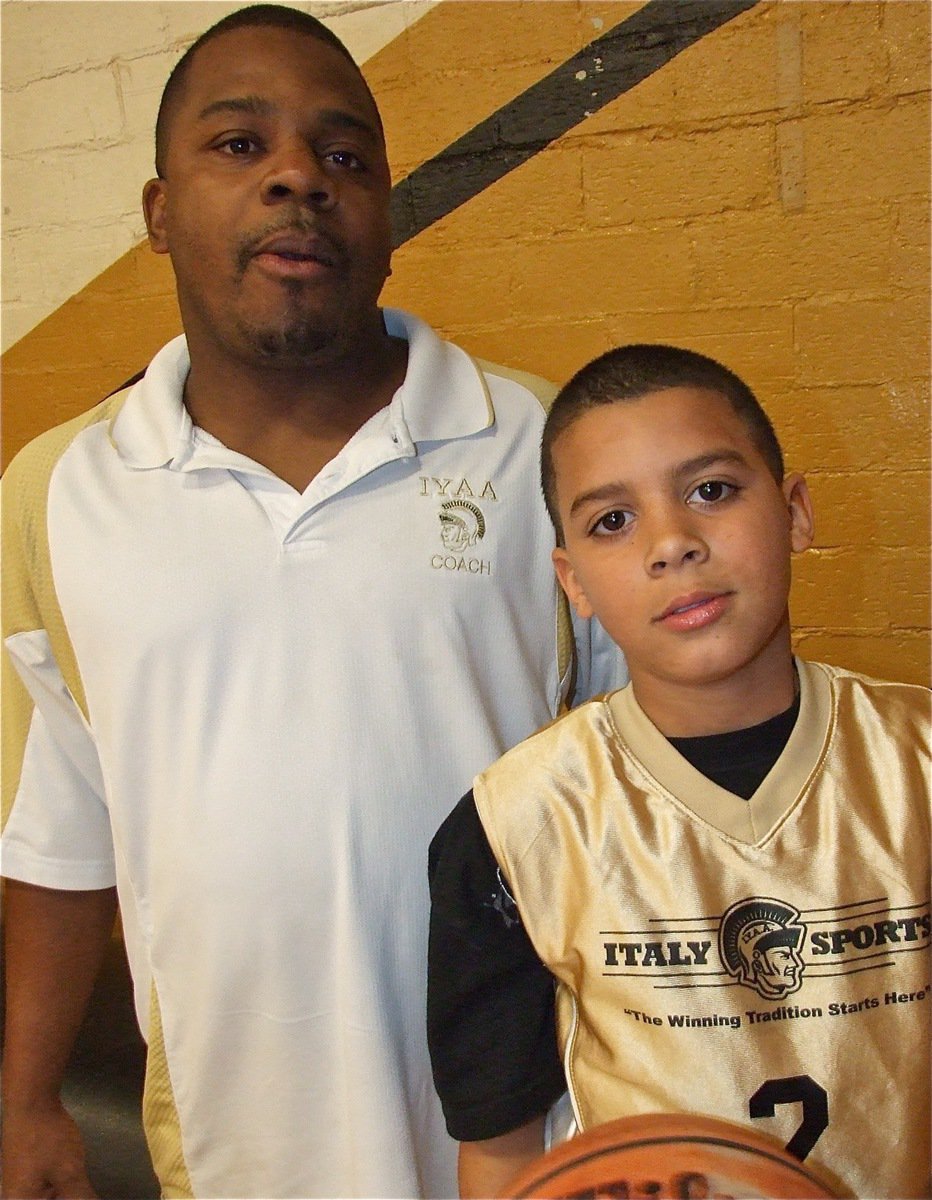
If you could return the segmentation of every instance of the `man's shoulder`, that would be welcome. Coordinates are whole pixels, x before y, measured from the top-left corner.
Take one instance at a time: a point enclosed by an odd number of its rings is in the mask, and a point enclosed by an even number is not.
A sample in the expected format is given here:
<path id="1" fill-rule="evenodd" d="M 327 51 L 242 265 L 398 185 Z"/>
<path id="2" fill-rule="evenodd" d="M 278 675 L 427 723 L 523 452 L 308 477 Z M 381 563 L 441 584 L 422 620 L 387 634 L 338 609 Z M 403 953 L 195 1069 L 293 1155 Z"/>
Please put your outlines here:
<path id="1" fill-rule="evenodd" d="M 457 428 L 473 425 L 471 433 L 495 425 L 500 432 L 502 420 L 522 433 L 540 427 L 558 389 L 555 384 L 530 372 L 487 360 L 410 313 L 399 309 L 384 308 L 383 319 L 387 333 L 408 342 L 408 369 L 405 381 L 403 407 L 415 440 L 453 437 Z M 437 405 L 438 395 L 443 397 L 443 405 Z"/>
<path id="2" fill-rule="evenodd" d="M 94 426 L 112 421 L 124 403 L 129 389 L 124 388 L 82 413 L 41 433 L 25 445 L 13 458 L 4 472 L 3 485 L 6 504 L 13 494 L 23 496 L 45 488 L 57 464 L 63 455 L 82 433 Z"/>
<path id="3" fill-rule="evenodd" d="M 502 380 L 516 385 L 534 397 L 544 411 L 548 411 L 559 389 L 557 385 L 547 379 L 519 369 L 509 367 L 474 356 L 474 361 L 486 379 Z"/>

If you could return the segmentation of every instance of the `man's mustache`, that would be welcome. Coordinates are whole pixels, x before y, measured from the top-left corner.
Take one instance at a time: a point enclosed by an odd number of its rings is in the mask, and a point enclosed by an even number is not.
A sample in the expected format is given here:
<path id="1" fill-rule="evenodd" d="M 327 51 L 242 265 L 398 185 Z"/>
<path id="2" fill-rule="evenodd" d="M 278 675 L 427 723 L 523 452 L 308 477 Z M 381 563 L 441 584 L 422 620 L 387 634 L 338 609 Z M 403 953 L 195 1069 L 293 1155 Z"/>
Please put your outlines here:
<path id="1" fill-rule="evenodd" d="M 309 254 L 319 253 L 322 259 L 335 265 L 341 265 L 346 256 L 342 243 L 330 235 L 321 231 L 313 221 L 298 216 L 285 220 L 271 222 L 241 239 L 236 249 L 237 273 L 242 274 L 255 254 L 267 243 L 278 237 L 289 237 L 305 243 Z"/>

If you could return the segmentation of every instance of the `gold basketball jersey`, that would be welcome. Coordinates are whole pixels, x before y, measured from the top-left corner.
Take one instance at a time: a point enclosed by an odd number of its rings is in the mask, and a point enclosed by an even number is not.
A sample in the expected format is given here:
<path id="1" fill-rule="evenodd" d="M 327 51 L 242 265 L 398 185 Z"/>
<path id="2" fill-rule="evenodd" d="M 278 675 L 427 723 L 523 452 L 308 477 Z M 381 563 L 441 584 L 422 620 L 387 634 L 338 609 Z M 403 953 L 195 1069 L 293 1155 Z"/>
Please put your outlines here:
<path id="1" fill-rule="evenodd" d="M 474 790 L 481 821 L 517 904 L 530 939 L 557 981 L 558 1030 L 570 1094 L 581 1130 L 618 1116 L 659 1111 L 708 1113 L 771 1133 L 845 1191 L 861 1197 L 915 1197 L 929 1195 L 930 972 L 929 695 L 924 689 L 872 680 L 825 665 L 800 663 L 800 716 L 779 760 L 749 802 L 726 792 L 691 768 L 641 711 L 630 687 L 575 710 L 519 746 L 477 779 Z"/>

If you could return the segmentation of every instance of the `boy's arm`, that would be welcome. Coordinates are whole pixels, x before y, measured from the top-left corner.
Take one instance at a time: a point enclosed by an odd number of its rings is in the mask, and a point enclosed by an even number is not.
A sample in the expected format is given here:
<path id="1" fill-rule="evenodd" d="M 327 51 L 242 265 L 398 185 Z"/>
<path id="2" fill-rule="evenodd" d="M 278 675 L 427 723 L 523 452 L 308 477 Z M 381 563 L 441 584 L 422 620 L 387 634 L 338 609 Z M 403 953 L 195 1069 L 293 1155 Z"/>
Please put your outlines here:
<path id="1" fill-rule="evenodd" d="M 3 1083 L 3 1120 L 2 1193 L 4 1197 L 93 1197 L 95 1193 L 86 1174 L 83 1147 L 78 1129 L 63 1107 L 59 1095 L 67 1062 L 112 932 L 116 906 L 115 888 L 94 891 L 61 891 L 7 879 L 5 889 L 6 1008 Z"/>
<path id="2" fill-rule="evenodd" d="M 429 865 L 431 912 L 428 959 L 427 1035 L 435 1083 L 450 1135 L 459 1142 L 489 1141 L 538 1119 L 566 1089 L 556 1030 L 554 980 L 537 955 L 489 846 L 470 792 L 450 815 L 432 842 Z"/>
<path id="3" fill-rule="evenodd" d="M 500 1136 L 476 1142 L 464 1142 L 460 1144 L 458 1175 L 460 1197 L 466 1200 L 500 1196 L 511 1180 L 526 1166 L 543 1153 L 545 1116 L 540 1116 L 527 1124 Z"/>

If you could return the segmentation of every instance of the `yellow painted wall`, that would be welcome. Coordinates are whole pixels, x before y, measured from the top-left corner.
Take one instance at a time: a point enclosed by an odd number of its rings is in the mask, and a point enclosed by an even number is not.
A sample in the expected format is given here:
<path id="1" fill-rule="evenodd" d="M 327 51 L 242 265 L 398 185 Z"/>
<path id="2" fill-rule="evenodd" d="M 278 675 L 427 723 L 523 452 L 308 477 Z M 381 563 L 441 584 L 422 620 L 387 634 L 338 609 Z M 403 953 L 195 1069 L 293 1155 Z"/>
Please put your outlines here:
<path id="1" fill-rule="evenodd" d="M 748 378 L 783 434 L 788 463 L 808 473 L 817 507 L 817 546 L 798 562 L 792 602 L 797 641 L 805 654 L 884 676 L 927 682 L 929 658 L 929 112 L 930 6 L 923 0 L 827 3 L 783 1 L 758 5 L 700 42 L 398 251 L 384 301 L 412 309 L 477 354 L 560 379 L 609 346 L 628 340 L 665 340 L 711 353 Z M 640 6 L 594 0 L 533 2 L 458 0 L 439 4 L 372 58 L 365 69 L 383 109 L 396 178 L 401 178 Z M 166 264 L 142 247 L 131 251 L 9 349 L 3 357 L 5 454 L 42 429 L 88 406 L 139 368 L 179 326 Z"/>

